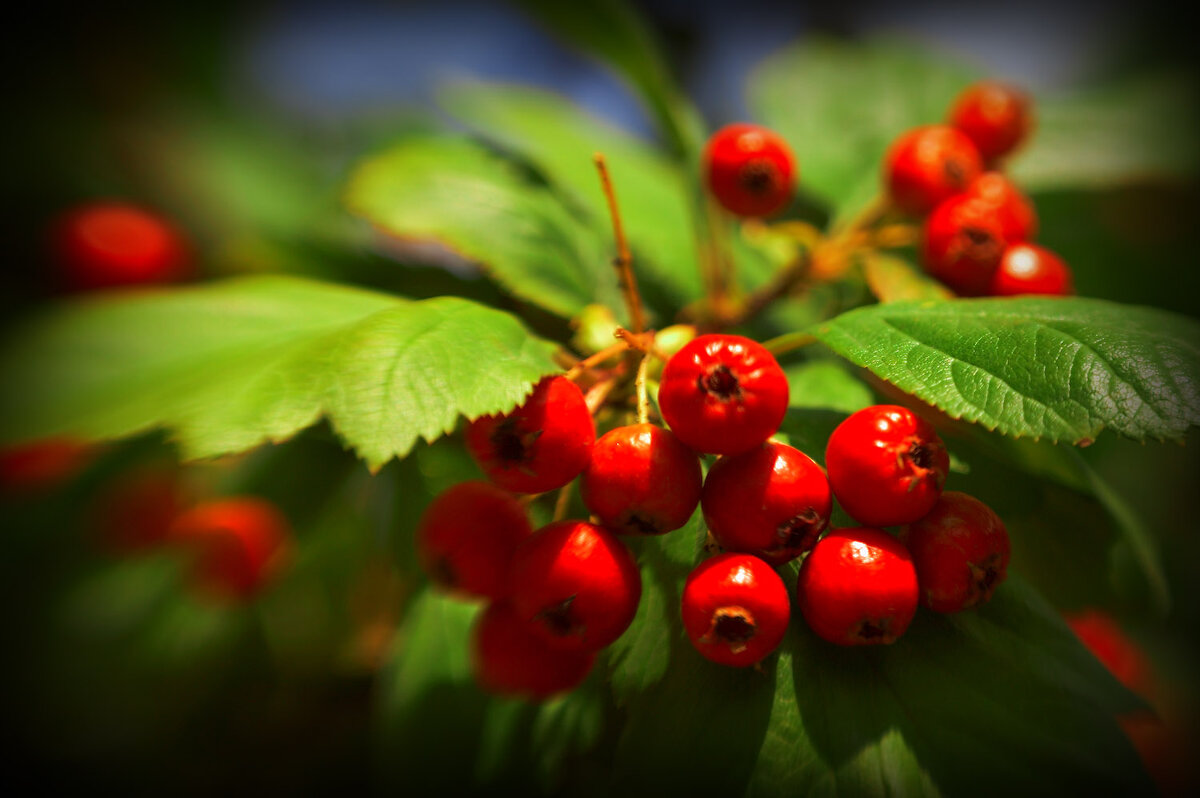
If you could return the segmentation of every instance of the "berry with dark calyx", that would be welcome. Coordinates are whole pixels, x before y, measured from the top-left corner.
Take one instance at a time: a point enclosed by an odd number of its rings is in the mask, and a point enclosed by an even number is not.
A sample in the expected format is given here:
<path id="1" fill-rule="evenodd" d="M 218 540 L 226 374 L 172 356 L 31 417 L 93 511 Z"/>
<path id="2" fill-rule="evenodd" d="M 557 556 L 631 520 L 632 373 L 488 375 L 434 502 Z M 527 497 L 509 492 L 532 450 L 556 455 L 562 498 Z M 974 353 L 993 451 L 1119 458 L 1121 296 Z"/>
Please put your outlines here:
<path id="1" fill-rule="evenodd" d="M 682 594 L 681 612 L 684 628 L 694 647 L 707 659 L 723 665 L 745 667 L 759 662 L 776 649 L 784 636 L 790 617 L 790 603 L 787 589 L 779 575 L 763 560 L 748 554 L 726 553 L 704 560 L 689 574 Z"/>
<path id="2" fill-rule="evenodd" d="M 53 226 L 51 248 L 61 283 L 66 290 L 85 291 L 116 287 L 177 282 L 189 276 L 191 271 L 189 249 L 182 235 L 172 223 L 158 214 L 131 204 L 116 202 L 97 202 L 73 209 L 62 216 Z"/>
<path id="3" fill-rule="evenodd" d="M 794 559 L 810 549 L 829 522 L 832 505 L 830 485 L 824 471 L 806 454 L 786 444 L 769 441 L 747 452 L 722 457 L 711 467 L 705 481 L 701 502 L 707 526 L 724 550 L 753 554 L 775 565 Z"/>
<path id="4" fill-rule="evenodd" d="M 681 348 L 665 365 L 657 399 L 663 418 L 682 441 L 696 451 L 720 454 L 734 454 L 752 449 L 776 432 L 787 410 L 789 389 L 785 374 L 769 351 L 755 341 L 736 335 L 710 334 L 697 337 Z"/>
<path id="5" fill-rule="evenodd" d="M 581 473 L 588 463 L 595 438 L 595 427 L 581 390 L 574 383 L 562 376 L 552 376 L 541 380 L 524 403 L 509 413 L 482 417 L 469 424 L 466 433 L 466 445 L 471 456 L 492 482 L 507 490 L 520 493 L 541 493 L 564 486 Z"/>
<path id="6" fill-rule="evenodd" d="M 979 296 L 987 293 L 993 276 L 1008 244 L 995 205 L 967 194 L 951 198 L 940 204 L 926 219 L 923 233 L 922 260 L 927 271 L 962 296 Z"/>
<path id="7" fill-rule="evenodd" d="M 972 140 L 985 160 L 992 161 L 1013 151 L 1028 135 L 1032 126 L 1031 102 L 1027 93 L 1018 88 L 997 81 L 981 81 L 968 87 L 954 101 L 948 116 L 948 122 Z"/>
<path id="8" fill-rule="evenodd" d="M 928 514 L 904 528 L 900 534 L 911 554 L 918 578 L 921 605 L 941 613 L 957 612 L 989 600 L 997 586 L 1005 580 L 1010 556 L 1010 542 L 1003 522 L 987 505 L 971 496 L 957 491 L 946 491 Z"/>
<path id="9" fill-rule="evenodd" d="M 943 201 L 963 191 L 983 170 L 982 159 L 975 145 L 962 133 L 954 128 L 942 125 L 931 125 L 916 128 L 904 133 L 894 141 L 885 156 L 884 182 L 892 202 L 904 212 L 918 216 L 926 214 Z"/>
<path id="10" fill-rule="evenodd" d="M 944 444 L 931 425 L 909 409 L 895 405 L 876 405 L 858 411 L 842 421 L 830 436 L 827 446 L 825 463 L 833 493 L 845 511 L 862 524 L 874 526 L 893 526 L 915 521 L 930 511 L 941 494 L 949 468 L 949 456 Z"/>
<path id="11" fill-rule="evenodd" d="M 709 139 L 703 156 L 706 184 L 720 204 L 735 215 L 754 217 L 767 216 L 784 208 L 792 197 L 796 171 L 795 160 L 786 142 L 776 133 L 760 126 L 742 123 L 729 125 L 719 130 Z"/>
<path id="12" fill-rule="evenodd" d="M 538 530 L 520 545 L 514 555 L 509 572 L 510 597 L 520 617 L 530 623 L 534 632 L 555 648 L 573 651 L 596 651 L 615 641 L 632 622 L 641 594 L 641 575 L 631 553 L 611 531 L 585 521 L 567 520 L 552 523 Z"/>
<path id="13" fill-rule="evenodd" d="M 416 548 L 422 567 L 432 580 L 447 590 L 468 595 L 500 599 L 506 594 L 508 567 L 516 547 L 533 532 L 525 510 L 513 495 L 487 482 L 469 481 L 454 485 L 437 496 L 422 515 L 416 534 Z"/>
<path id="14" fill-rule="evenodd" d="M 914 617 L 918 602 L 918 581 L 911 557 L 903 544 L 882 530 L 870 528 L 834 529 L 819 541 L 803 562 L 798 577 L 798 607 L 809 626 L 822 640 L 846 646 L 891 644 L 904 633 Z"/>
<path id="15" fill-rule="evenodd" d="M 1034 244 L 1022 243 L 1008 246 L 1005 250 L 990 282 L 989 294 L 996 296 L 1012 296 L 1030 294 L 1061 296 L 1071 295 L 1074 291 L 1072 272 L 1065 262 L 1050 250 Z"/>
<path id="16" fill-rule="evenodd" d="M 532 630 L 530 624 L 519 616 L 508 601 L 491 603 L 477 618 L 472 628 L 471 643 L 472 671 L 477 684 L 486 691 L 498 695 L 540 700 L 574 689 L 585 679 L 594 664 L 594 653 L 557 650 L 550 646 Z"/>
<path id="17" fill-rule="evenodd" d="M 1030 240 L 1036 235 L 1038 223 L 1035 209 L 1031 200 L 1020 191 L 1010 179 L 1001 172 L 989 171 L 981 175 L 968 186 L 965 193 L 988 202 L 996 208 L 995 214 L 1005 240 L 1011 243 Z"/>
<path id="18" fill-rule="evenodd" d="M 581 492 L 584 503 L 609 529 L 620 534 L 660 534 L 677 529 L 687 522 L 700 501 L 702 474 L 698 456 L 670 431 L 648 423 L 615 428 L 602 436 L 593 447 L 591 459 L 581 478 Z"/>
<path id="19" fill-rule="evenodd" d="M 272 581 L 280 569 L 291 547 L 292 536 L 288 522 L 272 502 L 256 497 L 232 497 L 203 502 L 180 514 L 172 524 L 168 534 L 170 540 L 192 550 L 196 558 L 192 574 L 193 584 L 204 596 L 223 602 L 241 602 L 250 599 Z"/>

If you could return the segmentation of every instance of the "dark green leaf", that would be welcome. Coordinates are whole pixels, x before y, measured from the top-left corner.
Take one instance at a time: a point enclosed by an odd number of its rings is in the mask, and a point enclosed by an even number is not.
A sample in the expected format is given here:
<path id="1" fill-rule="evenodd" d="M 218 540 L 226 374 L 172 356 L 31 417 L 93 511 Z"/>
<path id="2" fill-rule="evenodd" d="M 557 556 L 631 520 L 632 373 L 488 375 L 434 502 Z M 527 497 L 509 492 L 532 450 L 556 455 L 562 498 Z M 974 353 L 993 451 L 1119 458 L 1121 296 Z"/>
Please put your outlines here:
<path id="1" fill-rule="evenodd" d="M 1008 435 L 1080 442 L 1093 440 L 1105 427 L 1133 439 L 1177 439 L 1200 420 L 1200 326 L 1192 319 L 1162 311 L 1082 298 L 1027 298 L 889 303 L 856 309 L 812 330 L 830 348 L 884 380 L 955 417 L 975 422 Z"/>
<path id="2" fill-rule="evenodd" d="M 610 233 L 609 212 L 592 156 L 599 151 L 605 155 L 620 207 L 624 226 L 634 255 L 635 272 L 662 285 L 678 308 L 699 296 L 700 290 L 688 196 L 689 184 L 678 168 L 650 146 L 592 116 L 553 93 L 496 84 L 458 84 L 441 92 L 439 98 L 452 114 L 472 125 L 480 134 L 516 152 L 535 165 L 590 213 L 598 229 Z"/>
<path id="3" fill-rule="evenodd" d="M 845 367 L 834 360 L 823 358 L 785 366 L 784 370 L 789 384 L 789 403 L 792 408 L 824 408 L 851 413 L 873 404 L 873 398 L 870 390 L 865 384 L 849 373 Z"/>
<path id="4" fill-rule="evenodd" d="M 525 179 L 514 166 L 468 140 L 430 137 L 409 139 L 359 164 L 346 189 L 345 200 L 350 209 L 403 243 L 433 244 L 479 265 L 512 294 L 562 316 L 572 316 L 591 301 L 618 307 L 620 300 L 615 272 L 611 265 L 613 250 L 610 239 L 579 223 L 550 191 Z"/>
<path id="5" fill-rule="evenodd" d="M 760 120 L 783 135 L 794 149 L 799 165 L 803 189 L 814 193 L 842 215 L 865 205 L 878 192 L 884 152 L 897 135 L 917 125 L 940 122 L 954 96 L 976 76 L 975 72 L 954 61 L 930 55 L 928 49 L 891 39 L 879 39 L 860 45 L 824 38 L 811 37 L 771 55 L 751 78 L 748 102 Z"/>
<path id="6" fill-rule="evenodd" d="M 1038 98 L 1035 111 L 1037 123 L 1027 147 L 1014 156 L 1012 168 L 1014 179 L 1031 191 L 1076 187 L 1098 188 L 1138 182 L 1180 181 L 1195 177 L 1200 161 L 1196 143 L 1200 138 L 1200 120 L 1195 99 L 1196 86 L 1192 77 L 1161 72 L 1084 93 L 1060 98 Z"/>
<path id="7" fill-rule="evenodd" d="M 701 125 L 698 114 L 676 87 L 651 33 L 628 4 L 619 0 L 595 0 L 585 3 L 562 3 L 555 0 L 520 0 L 520 4 L 553 32 L 577 47 L 612 67 L 635 87 L 651 111 L 661 131 L 685 162 L 694 162 L 694 154 L 698 151 Z"/>
<path id="8" fill-rule="evenodd" d="M 90 439 L 116 438 L 163 426 L 173 431 L 187 457 L 205 457 L 235 452 L 289 437 L 326 414 L 337 431 L 373 468 L 410 450 L 419 437 L 429 441 L 453 429 L 460 415 L 471 418 L 512 408 L 539 377 L 552 371 L 551 344 L 531 336 L 513 316 L 449 296 L 417 302 L 360 290 L 292 278 L 260 276 L 179 289 L 115 293 L 55 308 L 15 332 L 0 353 L 0 381 L 21 390 L 4 392 L 2 436 L 8 440 L 65 434 Z"/>
<path id="9" fill-rule="evenodd" d="M 626 632 L 606 650 L 605 654 L 611 671 L 610 678 L 614 696 L 621 703 L 659 683 L 667 674 L 673 652 L 682 635 L 679 609 L 683 582 L 696 562 L 706 534 L 698 508 L 692 518 L 684 527 L 661 536 L 627 540 L 641 567 L 643 592 L 634 621 Z"/>

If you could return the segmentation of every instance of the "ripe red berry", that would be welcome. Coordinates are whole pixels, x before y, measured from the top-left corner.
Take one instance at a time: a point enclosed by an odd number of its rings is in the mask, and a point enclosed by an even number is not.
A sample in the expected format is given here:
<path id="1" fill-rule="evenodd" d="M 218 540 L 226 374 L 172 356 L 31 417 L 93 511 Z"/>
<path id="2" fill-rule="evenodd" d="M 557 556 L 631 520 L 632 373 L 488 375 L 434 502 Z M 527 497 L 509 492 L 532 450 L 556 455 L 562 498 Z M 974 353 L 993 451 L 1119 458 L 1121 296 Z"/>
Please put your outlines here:
<path id="1" fill-rule="evenodd" d="M 733 454 L 754 448 L 776 432 L 788 407 L 788 381 L 773 355 L 755 341 L 736 335 L 701 335 L 682 347 L 665 365 L 657 399 L 662 415 L 680 440 L 698 452 Z"/>
<path id="2" fill-rule="evenodd" d="M 982 160 L 976 147 L 963 133 L 949 126 L 933 125 L 915 128 L 903 134 L 895 140 L 885 156 L 884 182 L 895 205 L 905 212 L 915 215 L 922 215 L 929 212 L 941 202 L 962 191 L 983 171 Z"/>
<path id="3" fill-rule="evenodd" d="M 967 187 L 966 194 L 988 202 L 996 208 L 996 214 L 1004 239 L 1010 243 L 1031 240 L 1037 232 L 1037 216 L 1032 202 L 1015 185 L 1010 179 L 1001 172 L 989 171 L 981 175 Z"/>
<path id="4" fill-rule="evenodd" d="M 169 532 L 170 539 L 193 550 L 196 558 L 192 575 L 194 586 L 203 594 L 216 600 L 235 602 L 247 600 L 271 582 L 280 568 L 292 544 L 289 523 L 272 503 L 258 497 L 235 497 L 208 501 L 197 505 L 177 516 Z"/>
<path id="5" fill-rule="evenodd" d="M 722 457 L 710 469 L 705 482 L 701 502 L 708 529 L 724 549 L 753 554 L 775 565 L 794 559 L 810 549 L 828 524 L 832 507 L 830 485 L 823 470 L 806 454 L 788 445 L 769 441 L 748 452 Z"/>
<path id="6" fill-rule="evenodd" d="M 767 216 L 785 207 L 792 197 L 796 171 L 795 160 L 786 142 L 776 133 L 760 126 L 749 124 L 731 124 L 717 131 L 708 141 L 703 157 L 707 187 L 724 208 L 739 216 Z"/>
<path id="7" fill-rule="evenodd" d="M 1007 245 L 996 206 L 968 194 L 962 194 L 944 201 L 927 217 L 924 227 L 922 259 L 928 272 L 962 296 L 977 296 L 986 294 L 994 274 Z"/>
<path id="8" fill-rule="evenodd" d="M 540 493 L 561 487 L 575 478 L 587 466 L 595 438 L 594 424 L 581 391 L 574 383 L 561 375 L 541 380 L 523 404 L 507 414 L 481 417 L 470 424 L 466 432 L 466 445 L 472 457 L 492 482 L 509 491 L 524 493 Z"/>
<path id="9" fill-rule="evenodd" d="M 1032 127 L 1031 104 L 1028 94 L 1016 87 L 993 81 L 983 81 L 971 85 L 960 94 L 951 106 L 948 122 L 972 140 L 985 160 L 991 161 L 1014 150 L 1026 137 Z"/>
<path id="10" fill-rule="evenodd" d="M 833 492 L 843 509 L 859 522 L 873 526 L 889 526 L 909 523 L 922 517 L 931 509 L 941 494 L 949 468 L 949 456 L 944 444 L 931 425 L 907 408 L 895 405 L 876 405 L 858 411 L 847 418 L 831 434 L 827 446 L 825 463 Z"/>
<path id="11" fill-rule="evenodd" d="M 477 480 L 457 484 L 439 494 L 425 511 L 417 527 L 416 546 L 419 559 L 425 572 L 443 588 L 469 595 L 500 599 L 506 594 L 508 569 L 515 548 L 533 532 L 524 508 L 511 494 L 489 483 Z"/>
<path id="12" fill-rule="evenodd" d="M 14 495 L 46 491 L 58 486 L 80 472 L 87 462 L 91 454 L 91 448 L 84 443 L 67 438 L 50 438 L 12 446 L 0 451 L 0 493 Z"/>
<path id="13" fill-rule="evenodd" d="M 173 524 L 188 503 L 187 491 L 175 469 L 159 465 L 138 470 L 121 476 L 99 497 L 89 513 L 100 546 L 117 555 L 132 554 L 153 549 L 167 542 Z"/>
<path id="14" fill-rule="evenodd" d="M 471 649 L 473 674 L 481 689 L 500 695 L 539 700 L 573 689 L 583 681 L 593 666 L 595 655 L 589 652 L 562 651 L 551 647 L 539 636 L 532 631 L 530 624 L 519 617 L 509 602 L 497 602 L 489 605 L 477 618 L 472 628 Z"/>
<path id="15" fill-rule="evenodd" d="M 514 555 L 510 570 L 510 596 L 520 618 L 532 622 L 533 631 L 555 648 L 573 651 L 596 651 L 615 641 L 632 622 L 641 594 L 641 578 L 633 556 L 614 534 L 599 526 L 584 521 L 568 520 L 549 524 L 537 531 L 520 545 Z"/>
<path id="16" fill-rule="evenodd" d="M 737 667 L 750 666 L 760 661 L 776 649 L 784 636 L 790 617 L 790 604 L 787 589 L 778 574 L 763 560 L 747 554 L 726 553 L 715 556 L 699 564 L 688 576 L 682 596 L 681 611 L 684 628 L 694 647 L 706 658 L 716 663 Z"/>
<path id="17" fill-rule="evenodd" d="M 902 530 L 901 537 L 911 553 L 920 586 L 920 604 L 937 612 L 953 613 L 987 601 L 1006 576 L 1010 553 L 1010 542 L 1004 525 L 1000 518 L 981 501 L 961 492 L 946 491 L 929 513 Z"/>
<path id="18" fill-rule="evenodd" d="M 1073 293 L 1073 277 L 1071 271 L 1064 261 L 1049 250 L 1034 244 L 1022 243 L 1008 246 L 1005 250 L 990 282 L 989 293 L 996 296 L 1010 296 L 1030 294 L 1065 296 Z"/>
<path id="19" fill-rule="evenodd" d="M 592 457 L 582 476 L 581 492 L 584 503 L 609 529 L 622 534 L 658 534 L 677 529 L 688 521 L 700 501 L 702 474 L 698 457 L 669 430 L 647 423 L 615 428 L 602 436 L 593 447 Z"/>
<path id="20" fill-rule="evenodd" d="M 905 632 L 915 614 L 918 601 L 918 581 L 909 552 L 900 542 L 881 530 L 869 528 L 834 529 L 820 540 L 804 560 L 798 576 L 798 606 L 811 629 L 824 640 L 840 645 L 871 645 L 892 643 Z"/>
<path id="21" fill-rule="evenodd" d="M 53 227 L 51 247 L 62 284 L 67 290 L 86 291 L 121 286 L 170 283 L 186 278 L 191 269 L 188 247 L 182 235 L 170 221 L 157 214 L 130 204 L 115 202 L 98 202 L 77 208 L 63 215 Z"/>

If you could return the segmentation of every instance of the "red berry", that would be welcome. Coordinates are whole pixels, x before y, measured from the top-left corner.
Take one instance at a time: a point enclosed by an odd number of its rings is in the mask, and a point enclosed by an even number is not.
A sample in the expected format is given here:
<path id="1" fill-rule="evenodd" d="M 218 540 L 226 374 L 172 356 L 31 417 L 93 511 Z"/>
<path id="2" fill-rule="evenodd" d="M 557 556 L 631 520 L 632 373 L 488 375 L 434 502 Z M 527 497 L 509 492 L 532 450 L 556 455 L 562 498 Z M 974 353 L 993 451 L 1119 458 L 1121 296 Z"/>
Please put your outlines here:
<path id="1" fill-rule="evenodd" d="M 966 194 L 988 202 L 996 207 L 996 216 L 1005 240 L 1011 243 L 1033 239 L 1037 231 L 1037 216 L 1032 202 L 1002 172 L 990 171 L 981 175 L 967 187 Z"/>
<path id="2" fill-rule="evenodd" d="M 67 290 L 86 291 L 121 286 L 169 283 L 189 277 L 191 265 L 187 246 L 181 234 L 170 221 L 155 213 L 129 204 L 113 202 L 99 202 L 75 208 L 59 219 L 53 228 L 51 245 L 62 283 Z"/>
<path id="3" fill-rule="evenodd" d="M 962 191 L 983 171 L 982 160 L 976 147 L 963 133 L 949 126 L 934 125 L 915 128 L 897 138 L 886 154 L 884 181 L 892 200 L 901 210 L 914 215 L 922 215 L 930 211 L 941 202 Z"/>
<path id="4" fill-rule="evenodd" d="M 1065 621 L 1088 650 L 1126 687 L 1144 696 L 1154 692 L 1149 664 L 1140 647 L 1129 638 L 1113 618 L 1105 612 L 1094 609 L 1086 609 L 1080 612 L 1065 614 Z"/>
<path id="5" fill-rule="evenodd" d="M 862 645 L 891 644 L 905 632 L 915 614 L 918 601 L 918 581 L 909 552 L 900 542 L 881 530 L 869 528 L 834 529 L 819 541 L 803 562 L 798 577 L 798 606 L 811 629 L 824 640 L 840 645 Z"/>
<path id="6" fill-rule="evenodd" d="M 1029 294 L 1064 296 L 1073 294 L 1073 277 L 1071 271 L 1064 261 L 1049 250 L 1034 244 L 1022 243 L 1007 246 L 991 279 L 989 294 L 997 296 L 1011 296 Z"/>
<path id="7" fill-rule="evenodd" d="M 489 605 L 477 618 L 472 628 L 472 669 L 477 683 L 486 691 L 500 695 L 539 700 L 573 689 L 583 681 L 593 666 L 595 655 L 589 652 L 562 651 L 551 647 L 539 636 L 532 631 L 530 624 L 520 618 L 509 602 L 497 602 Z"/>
<path id="8" fill-rule="evenodd" d="M 769 441 L 748 452 L 722 457 L 710 469 L 706 479 L 701 502 L 707 526 L 720 545 L 726 550 L 751 553 L 775 565 L 794 559 L 810 549 L 829 522 L 832 500 L 829 482 L 821 468 L 806 454 L 788 445 Z"/>
<path id="9" fill-rule="evenodd" d="M 29 493 L 49 490 L 63 483 L 81 471 L 91 455 L 91 448 L 84 443 L 67 438 L 49 438 L 13 446 L 0 451 L 0 492 L 7 494 Z"/>
<path id="10" fill-rule="evenodd" d="M 747 338 L 733 335 L 701 335 L 682 347 L 664 366 L 658 397 L 662 417 L 681 440 L 696 451 L 731 455 L 753 448 L 775 433 L 783 419 L 788 405 L 788 385 L 786 377 L 773 356 L 761 345 Z"/>
<path id="11" fill-rule="evenodd" d="M 509 493 L 489 483 L 476 480 L 457 484 L 439 494 L 424 512 L 416 531 L 416 548 L 423 570 L 443 588 L 469 595 L 500 599 L 506 594 L 508 569 L 515 548 L 533 532 L 523 506 Z"/>
<path id="12" fill-rule="evenodd" d="M 633 556 L 614 534 L 599 526 L 584 521 L 568 520 L 550 524 L 537 531 L 520 545 L 514 555 L 510 570 L 510 596 L 521 619 L 531 621 L 534 632 L 555 648 L 574 651 L 596 651 L 615 641 L 632 622 L 641 594 L 641 578 Z"/>
<path id="13" fill-rule="evenodd" d="M 903 530 L 900 536 L 909 549 L 917 572 L 922 605 L 937 612 L 954 613 L 987 601 L 1006 576 L 1010 553 L 1010 543 L 1004 524 L 998 516 L 981 501 L 961 492 L 946 491 L 929 513 Z"/>
<path id="14" fill-rule="evenodd" d="M 595 427 L 582 393 L 574 383 L 561 375 L 541 380 L 523 404 L 507 414 L 481 417 L 470 424 L 466 432 L 466 445 L 472 457 L 492 482 L 509 491 L 524 493 L 541 493 L 564 486 L 576 477 L 588 465 L 595 436 Z"/>
<path id="15" fill-rule="evenodd" d="M 89 514 L 93 521 L 99 544 L 115 554 L 131 554 L 152 549 L 167 542 L 172 525 L 188 503 L 188 497 L 178 474 L 172 468 L 157 466 L 124 475 L 101 495 Z"/>
<path id="16" fill-rule="evenodd" d="M 949 456 L 944 444 L 931 425 L 907 408 L 894 405 L 877 405 L 860 410 L 846 418 L 831 434 L 827 446 L 825 463 L 833 492 L 841 506 L 860 523 L 876 526 L 892 526 L 916 521 L 932 509 L 942 491 L 949 467 Z"/>
<path id="17" fill-rule="evenodd" d="M 192 582 L 201 593 L 216 600 L 237 602 L 247 600 L 267 585 L 276 574 L 291 545 L 291 534 L 288 522 L 272 503 L 257 497 L 236 497 L 203 502 L 176 517 L 169 532 L 170 539 L 194 550 L 196 557 Z"/>
<path id="18" fill-rule="evenodd" d="M 648 423 L 615 428 L 602 436 L 593 447 L 592 458 L 582 476 L 581 491 L 584 503 L 609 529 L 622 534 L 658 534 L 677 529 L 688 521 L 700 500 L 702 476 L 699 460 L 694 452 L 680 441 L 673 432 Z"/>
<path id="19" fill-rule="evenodd" d="M 708 141 L 703 158 L 706 169 L 706 182 L 710 191 L 723 207 L 739 216 L 767 216 L 785 207 L 791 199 L 795 178 L 795 160 L 786 142 L 776 133 L 760 126 L 749 124 L 731 124 L 717 131 Z"/>
<path id="20" fill-rule="evenodd" d="M 694 647 L 706 658 L 716 663 L 737 667 L 750 666 L 760 661 L 776 649 L 784 636 L 790 617 L 790 604 L 787 589 L 778 574 L 763 560 L 747 554 L 726 553 L 715 556 L 699 564 L 688 576 L 682 596 L 681 611 L 684 628 Z"/>
<path id="21" fill-rule="evenodd" d="M 996 205 L 967 194 L 962 194 L 944 201 L 927 217 L 924 228 L 922 258 L 928 272 L 962 296 L 978 296 L 986 293 L 1007 245 Z"/>
<path id="22" fill-rule="evenodd" d="M 970 86 L 961 93 L 951 106 L 948 122 L 972 140 L 985 160 L 991 161 L 1014 150 L 1026 137 L 1032 125 L 1030 97 L 1022 90 L 999 82 L 983 81 Z"/>

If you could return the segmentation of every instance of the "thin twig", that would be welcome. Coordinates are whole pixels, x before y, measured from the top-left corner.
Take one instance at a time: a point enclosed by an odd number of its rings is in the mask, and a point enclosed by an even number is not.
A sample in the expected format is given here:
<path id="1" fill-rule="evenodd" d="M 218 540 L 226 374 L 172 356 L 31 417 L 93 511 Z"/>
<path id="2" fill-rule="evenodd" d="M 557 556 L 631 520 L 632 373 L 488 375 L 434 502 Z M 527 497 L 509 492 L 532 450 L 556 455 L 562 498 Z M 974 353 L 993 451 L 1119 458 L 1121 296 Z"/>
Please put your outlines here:
<path id="1" fill-rule="evenodd" d="M 556 501 L 552 519 L 555 522 L 563 520 L 565 517 L 569 501 L 570 491 L 573 481 L 567 483 L 559 492 Z"/>
<path id="2" fill-rule="evenodd" d="M 819 342 L 817 338 L 809 333 L 799 332 L 794 332 L 778 336 L 763 342 L 763 347 L 776 356 Z"/>
<path id="3" fill-rule="evenodd" d="M 614 261 L 622 286 L 624 296 L 629 312 L 631 322 L 635 333 L 641 333 L 646 327 L 640 297 L 632 268 L 632 256 L 626 240 L 616 197 L 604 155 L 598 152 L 592 156 L 598 170 L 611 217 L 617 251 L 617 256 Z"/>
<path id="4" fill-rule="evenodd" d="M 564 374 L 567 379 L 573 380 L 585 371 L 619 354 L 629 348 L 629 344 L 623 339 L 599 351 L 578 362 Z"/>
<path id="5" fill-rule="evenodd" d="M 642 358 L 637 371 L 635 382 L 637 401 L 637 416 L 639 425 L 648 423 L 650 407 L 646 383 L 647 379 L 648 364 L 652 356 L 651 352 L 646 352 Z"/>

